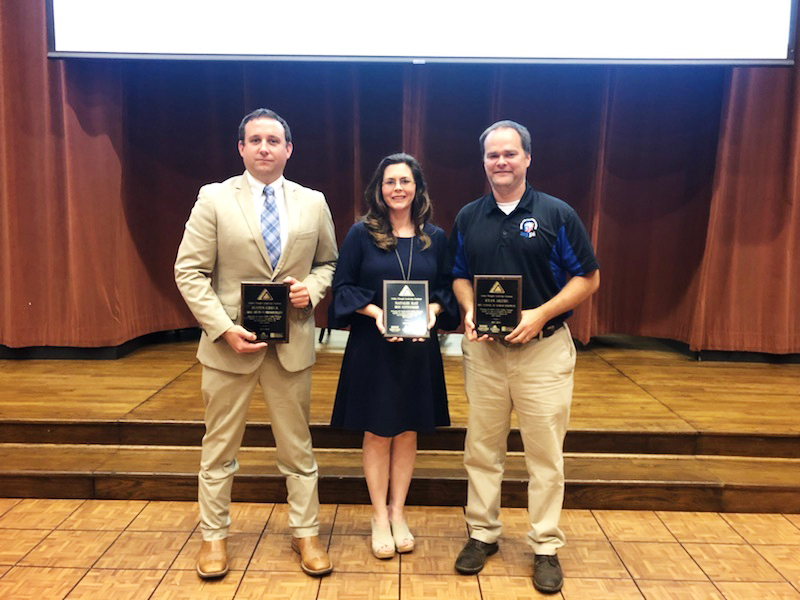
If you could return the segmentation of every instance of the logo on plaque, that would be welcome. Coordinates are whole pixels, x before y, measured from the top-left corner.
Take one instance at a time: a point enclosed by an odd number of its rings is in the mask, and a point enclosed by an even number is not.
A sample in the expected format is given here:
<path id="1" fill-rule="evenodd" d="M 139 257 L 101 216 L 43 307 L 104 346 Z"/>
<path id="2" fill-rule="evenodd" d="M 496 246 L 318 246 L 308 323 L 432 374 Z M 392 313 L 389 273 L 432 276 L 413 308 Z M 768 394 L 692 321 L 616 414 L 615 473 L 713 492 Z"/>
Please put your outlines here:
<path id="1" fill-rule="evenodd" d="M 410 289 L 408 285 L 404 285 L 403 287 L 398 294 L 398 296 L 403 297 L 416 297 L 412 290 Z"/>
<path id="2" fill-rule="evenodd" d="M 496 281 L 492 287 L 490 288 L 489 293 L 494 294 L 505 294 L 505 291 L 499 281 Z"/>

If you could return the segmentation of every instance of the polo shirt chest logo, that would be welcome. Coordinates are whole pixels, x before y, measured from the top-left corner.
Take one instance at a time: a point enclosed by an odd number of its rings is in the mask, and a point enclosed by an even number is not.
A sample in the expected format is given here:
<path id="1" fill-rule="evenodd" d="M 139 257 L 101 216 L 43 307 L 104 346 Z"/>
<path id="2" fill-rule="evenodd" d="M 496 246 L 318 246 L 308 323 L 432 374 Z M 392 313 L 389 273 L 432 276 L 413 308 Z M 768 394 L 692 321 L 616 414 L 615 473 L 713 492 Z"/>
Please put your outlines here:
<path id="1" fill-rule="evenodd" d="M 520 236 L 524 238 L 532 238 L 536 237 L 536 233 L 538 229 L 538 223 L 535 218 L 526 218 L 521 221 L 519 226 L 520 232 Z"/>

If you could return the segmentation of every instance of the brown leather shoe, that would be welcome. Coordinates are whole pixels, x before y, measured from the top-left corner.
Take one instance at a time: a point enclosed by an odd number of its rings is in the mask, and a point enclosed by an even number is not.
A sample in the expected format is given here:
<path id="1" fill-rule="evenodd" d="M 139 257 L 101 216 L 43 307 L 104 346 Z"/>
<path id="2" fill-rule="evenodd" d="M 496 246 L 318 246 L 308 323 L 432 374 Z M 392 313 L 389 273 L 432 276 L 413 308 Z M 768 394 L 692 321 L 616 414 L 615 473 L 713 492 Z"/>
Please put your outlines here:
<path id="1" fill-rule="evenodd" d="M 292 538 L 291 548 L 301 556 L 301 568 L 307 574 L 313 576 L 323 576 L 332 572 L 333 567 L 326 550 L 318 536 L 300 538 Z"/>
<path id="2" fill-rule="evenodd" d="M 198 575 L 203 579 L 220 578 L 226 575 L 229 570 L 227 556 L 227 542 L 225 538 L 220 540 L 203 541 L 201 547 L 198 558 L 196 567 Z"/>

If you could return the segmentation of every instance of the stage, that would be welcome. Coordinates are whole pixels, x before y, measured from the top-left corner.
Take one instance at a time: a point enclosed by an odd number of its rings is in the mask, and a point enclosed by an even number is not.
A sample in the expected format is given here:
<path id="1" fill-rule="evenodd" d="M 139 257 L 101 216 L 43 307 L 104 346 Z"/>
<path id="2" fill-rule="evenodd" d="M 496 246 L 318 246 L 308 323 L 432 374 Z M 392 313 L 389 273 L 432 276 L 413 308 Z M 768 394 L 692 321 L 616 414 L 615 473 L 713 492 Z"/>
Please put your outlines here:
<path id="1" fill-rule="evenodd" d="M 567 507 L 748 512 L 800 512 L 800 364 L 697 361 L 694 355 L 667 341 L 620 336 L 603 336 L 578 352 L 570 430 L 566 439 Z M 186 500 L 194 497 L 203 412 L 200 385 L 201 367 L 194 356 L 196 341 L 149 345 L 117 360 L 0 360 L 0 478 L 4 496 L 168 500 Z M 368 502 L 360 470 L 360 437 L 328 427 L 347 332 L 332 331 L 318 345 L 318 357 L 313 373 L 311 420 L 321 477 L 320 488 L 324 502 Z M 421 505 L 461 505 L 466 487 L 460 458 L 467 415 L 458 334 L 441 336 L 452 426 L 419 438 L 420 452 L 409 501 Z M 257 390 L 252 405 L 234 495 L 240 501 L 281 501 L 285 492 L 274 462 L 269 414 Z M 518 434 L 512 431 L 504 488 L 504 506 L 524 506 L 525 474 Z"/>

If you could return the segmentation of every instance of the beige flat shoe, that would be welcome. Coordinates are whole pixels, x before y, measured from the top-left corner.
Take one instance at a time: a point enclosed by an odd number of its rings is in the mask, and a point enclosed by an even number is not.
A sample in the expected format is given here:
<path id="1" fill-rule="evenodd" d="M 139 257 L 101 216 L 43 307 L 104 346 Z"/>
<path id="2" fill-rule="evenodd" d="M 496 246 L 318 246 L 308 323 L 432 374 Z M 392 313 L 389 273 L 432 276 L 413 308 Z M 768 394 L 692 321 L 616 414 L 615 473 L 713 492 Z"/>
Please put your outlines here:
<path id="1" fill-rule="evenodd" d="M 415 539 L 409 529 L 405 520 L 398 523 L 391 521 L 392 537 L 393 535 L 394 544 L 398 553 L 404 553 L 411 552 L 415 547 Z"/>
<path id="2" fill-rule="evenodd" d="M 392 558 L 395 554 L 395 543 L 392 534 L 391 528 L 388 524 L 385 528 L 379 528 L 376 524 L 374 518 L 371 522 L 372 535 L 371 538 L 371 544 L 373 555 L 377 558 L 382 560 Z"/>

